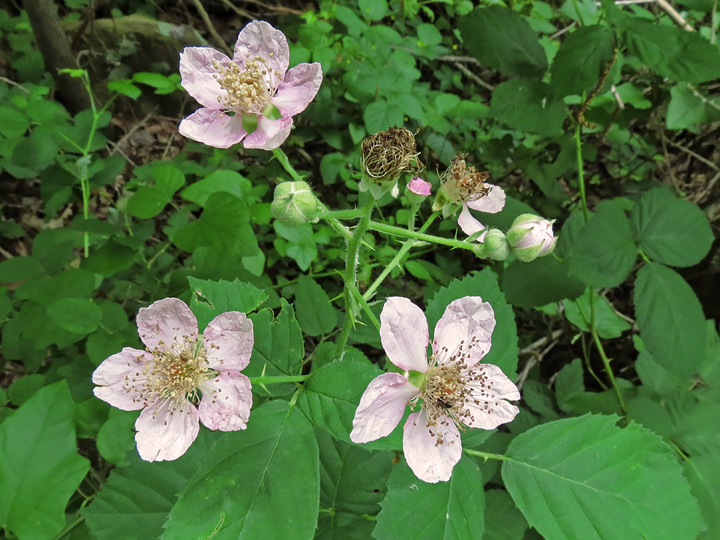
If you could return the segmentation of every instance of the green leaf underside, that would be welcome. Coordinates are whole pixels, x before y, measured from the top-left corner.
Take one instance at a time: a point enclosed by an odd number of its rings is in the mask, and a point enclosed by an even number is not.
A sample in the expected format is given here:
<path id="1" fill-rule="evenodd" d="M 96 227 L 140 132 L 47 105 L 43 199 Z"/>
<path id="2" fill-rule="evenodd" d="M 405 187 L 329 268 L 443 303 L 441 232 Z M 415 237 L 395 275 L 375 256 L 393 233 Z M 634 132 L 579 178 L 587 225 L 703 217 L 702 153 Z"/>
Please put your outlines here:
<path id="1" fill-rule="evenodd" d="M 196 473 L 181 492 L 165 526 L 164 539 L 206 538 L 214 534 L 213 539 L 284 540 L 291 538 L 300 540 L 313 538 L 318 514 L 320 479 L 318 449 L 313 428 L 301 413 L 282 401 L 270 401 L 253 410 L 247 430 L 224 434 L 215 442 L 199 465 Z"/>
<path id="2" fill-rule="evenodd" d="M 516 437 L 508 448 L 507 455 L 510 459 L 503 463 L 502 476 L 513 499 L 533 527 L 548 540 L 572 538 L 601 539 L 673 538 L 677 540 L 694 539 L 703 525 L 697 504 L 690 494 L 689 486 L 670 448 L 656 435 L 635 423 L 622 430 L 617 426 L 618 416 L 586 416 L 554 421 L 534 428 Z"/>

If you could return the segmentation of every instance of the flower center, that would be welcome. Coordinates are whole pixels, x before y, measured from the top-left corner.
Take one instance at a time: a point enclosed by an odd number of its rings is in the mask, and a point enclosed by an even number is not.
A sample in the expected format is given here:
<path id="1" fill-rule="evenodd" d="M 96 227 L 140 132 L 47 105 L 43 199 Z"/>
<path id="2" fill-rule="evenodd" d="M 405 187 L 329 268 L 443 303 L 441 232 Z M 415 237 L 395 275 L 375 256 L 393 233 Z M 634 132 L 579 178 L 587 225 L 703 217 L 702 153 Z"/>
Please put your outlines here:
<path id="1" fill-rule="evenodd" d="M 196 403 L 200 400 L 198 389 L 200 383 L 216 376 L 215 371 L 209 368 L 206 354 L 202 344 L 197 336 L 181 336 L 179 340 L 177 338 L 169 345 L 161 341 L 153 350 L 147 350 L 152 356 L 148 361 L 146 355 L 138 359 L 145 362 L 141 375 L 146 379 L 144 385 L 139 388 L 126 384 L 126 392 L 135 391 L 139 393 L 138 398 L 145 402 L 146 407 L 155 398 L 169 398 L 182 409 L 187 400 Z"/>
<path id="2" fill-rule="evenodd" d="M 432 428 L 440 425 L 447 426 L 452 421 L 461 432 L 473 423 L 478 412 L 492 414 L 491 403 L 498 404 L 496 395 L 492 388 L 492 384 L 482 367 L 468 367 L 466 360 L 469 358 L 469 351 L 477 345 L 477 340 L 474 336 L 468 344 L 462 340 L 456 350 L 451 352 L 444 348 L 430 358 L 430 365 L 426 375 L 426 383 L 421 395 L 423 402 L 422 408 L 426 411 L 430 432 L 436 439 L 436 446 L 444 443 L 442 432 Z"/>
<path id="3" fill-rule="evenodd" d="M 244 68 L 232 61 L 226 66 L 220 65 L 217 61 L 213 61 L 213 67 L 218 71 L 213 76 L 227 93 L 224 97 L 218 95 L 218 101 L 225 108 L 238 114 L 258 116 L 262 114 L 270 104 L 270 99 L 274 94 L 276 89 L 273 85 L 270 71 L 264 58 L 257 56 L 246 61 Z"/>
<path id="4" fill-rule="evenodd" d="M 474 166 L 468 166 L 462 157 L 456 157 L 449 168 L 443 176 L 442 180 L 445 190 L 452 201 L 456 203 L 460 203 L 477 200 L 489 194 L 492 188 L 485 185 L 484 183 L 489 177 L 489 172 L 478 172 Z"/>

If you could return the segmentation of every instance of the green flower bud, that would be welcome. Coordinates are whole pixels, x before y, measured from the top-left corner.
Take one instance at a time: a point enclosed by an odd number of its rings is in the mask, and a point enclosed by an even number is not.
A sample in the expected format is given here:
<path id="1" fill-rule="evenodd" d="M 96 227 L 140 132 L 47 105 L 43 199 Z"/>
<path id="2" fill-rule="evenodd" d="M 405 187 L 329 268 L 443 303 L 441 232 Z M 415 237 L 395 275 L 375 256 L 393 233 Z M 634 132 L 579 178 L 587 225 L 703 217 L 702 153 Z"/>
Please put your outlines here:
<path id="1" fill-rule="evenodd" d="M 277 185 L 274 192 L 274 199 L 271 206 L 271 210 L 274 217 L 283 223 L 293 226 L 297 226 L 307 223 L 317 221 L 322 207 L 321 203 L 313 193 L 310 187 L 306 182 L 300 181 L 284 182 Z"/>
<path id="2" fill-rule="evenodd" d="M 501 261 L 505 260 L 509 256 L 510 248 L 505 234 L 501 231 L 497 229 L 490 229 L 485 236 L 483 245 L 484 247 L 484 256 L 494 260 Z"/>
<path id="3" fill-rule="evenodd" d="M 507 234 L 507 241 L 513 253 L 523 262 L 529 262 L 539 257 L 550 254 L 554 249 L 557 239 L 554 235 L 552 228 L 553 220 L 546 220 L 540 217 L 530 214 L 522 214 L 516 218 Z"/>

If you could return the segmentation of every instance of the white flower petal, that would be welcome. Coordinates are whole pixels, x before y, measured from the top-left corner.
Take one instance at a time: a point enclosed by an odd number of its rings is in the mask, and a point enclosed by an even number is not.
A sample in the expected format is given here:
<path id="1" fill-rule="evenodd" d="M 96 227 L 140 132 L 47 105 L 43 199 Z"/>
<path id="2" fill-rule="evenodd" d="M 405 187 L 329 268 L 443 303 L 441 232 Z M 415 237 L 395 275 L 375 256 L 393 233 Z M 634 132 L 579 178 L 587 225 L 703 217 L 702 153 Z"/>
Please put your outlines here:
<path id="1" fill-rule="evenodd" d="M 139 416 L 135 424 L 136 434 L 135 438 L 139 455 L 144 461 L 164 461 L 175 460 L 184 454 L 198 435 L 199 429 L 198 412 L 195 406 L 186 401 L 179 406 L 170 399 L 166 399 L 153 406 L 146 407 Z"/>
<path id="2" fill-rule="evenodd" d="M 253 326 L 252 322 L 244 313 L 233 311 L 220 314 L 209 323 L 203 334 L 204 347 L 209 364 L 209 368 L 219 371 L 241 371 L 248 365 L 251 356 L 254 343 Z"/>
<path id="3" fill-rule="evenodd" d="M 519 408 L 505 400 L 519 400 L 521 396 L 516 386 L 502 371 L 499 367 L 492 364 L 478 364 L 471 371 L 473 375 L 482 374 L 485 381 L 476 381 L 470 380 L 470 375 L 465 378 L 470 381 L 466 386 L 471 392 L 470 399 L 465 403 L 465 408 L 471 413 L 471 417 L 463 419 L 468 427 L 490 430 L 502 424 L 512 421 L 519 412 Z"/>
<path id="4" fill-rule="evenodd" d="M 384 350 L 392 363 L 404 370 L 426 372 L 428 367 L 427 350 L 429 339 L 429 333 L 426 319 L 422 310 L 408 299 L 401 297 L 389 297 L 386 302 L 381 313 L 380 337 Z"/>
<path id="5" fill-rule="evenodd" d="M 467 204 L 463 204 L 461 212 L 458 219 L 458 224 L 463 232 L 467 235 L 470 236 L 480 231 L 486 230 L 476 238 L 476 241 L 483 242 L 487 232 L 488 228 L 478 221 L 470 212 Z"/>
<path id="6" fill-rule="evenodd" d="M 293 116 L 303 111 L 315 97 L 319 89 L 323 79 L 321 67 L 319 63 L 302 63 L 292 68 L 286 75 L 284 79 L 277 89 L 276 95 L 272 98 L 271 103 L 276 106 L 281 113 L 283 117 Z"/>
<path id="7" fill-rule="evenodd" d="M 154 303 L 148 307 L 140 309 L 136 318 L 140 338 L 150 351 L 157 349 L 164 351 L 169 350 L 174 342 L 185 344 L 185 338 L 196 339 L 198 334 L 198 327 L 197 320 L 192 312 L 186 304 L 177 298 L 165 298 Z"/>
<path id="8" fill-rule="evenodd" d="M 246 429 L 253 401 L 250 380 L 243 374 L 236 372 L 221 372 L 214 379 L 205 381 L 200 385 L 203 395 L 202 399 L 199 405 L 199 416 L 204 425 L 213 430 L 234 431 Z"/>
<path id="9" fill-rule="evenodd" d="M 234 55 L 233 60 L 244 66 L 245 62 L 258 56 L 264 58 L 267 63 L 269 73 L 273 82 L 272 87 L 276 88 L 286 73 L 289 63 L 289 49 L 285 35 L 265 21 L 253 21 L 242 29 L 238 36 L 234 49 Z"/>
<path id="10" fill-rule="evenodd" d="M 145 385 L 147 378 L 143 373 L 147 362 L 152 362 L 152 357 L 148 352 L 126 347 L 121 352 L 111 356 L 101 363 L 92 376 L 92 382 L 99 386 L 94 389 L 95 396 L 113 406 L 125 411 L 138 410 L 145 406 L 150 396 L 146 395 Z"/>
<path id="11" fill-rule="evenodd" d="M 231 61 L 225 54 L 209 47 L 186 47 L 180 54 L 179 70 L 182 77 L 181 84 L 189 94 L 203 106 L 212 109 L 220 109 L 224 107 L 218 99 L 227 97 L 227 91 L 222 88 L 214 76 L 219 73 L 212 63 L 216 62 L 225 68 Z"/>
<path id="12" fill-rule="evenodd" d="M 462 451 L 460 434 L 454 423 L 447 417 L 441 417 L 437 426 L 428 427 L 428 418 L 424 410 L 410 415 L 404 426 L 403 443 L 403 451 L 408 464 L 418 478 L 429 483 L 435 483 L 449 480 L 455 465 L 461 459 Z M 442 441 L 439 445 L 438 438 Z"/>
<path id="13" fill-rule="evenodd" d="M 179 133 L 188 138 L 216 148 L 228 148 L 242 141 L 248 135 L 242 124 L 242 116 L 238 114 L 231 116 L 220 110 L 207 108 L 201 108 L 181 121 L 179 128 Z"/>
<path id="14" fill-rule="evenodd" d="M 404 376 L 396 373 L 386 373 L 375 378 L 368 386 L 361 399 L 353 420 L 353 428 L 349 438 L 356 443 L 363 443 L 375 440 L 388 435 L 393 431 L 403 416 L 408 401 L 419 394 L 419 389 L 410 384 Z"/>
<path id="15" fill-rule="evenodd" d="M 474 210 L 486 213 L 495 213 L 499 212 L 504 208 L 506 201 L 506 195 L 503 189 L 497 186 L 490 184 L 485 184 L 486 187 L 491 188 L 488 195 L 472 201 L 468 201 L 467 205 Z"/>
<path id="16" fill-rule="evenodd" d="M 447 362 L 457 355 L 461 355 L 468 367 L 475 365 L 486 355 L 491 346 L 491 336 L 495 326 L 495 319 L 493 310 L 490 304 L 475 296 L 468 296 L 453 301 L 448 306 L 436 327 L 433 342 L 433 351 L 441 364 Z"/>
<path id="17" fill-rule="evenodd" d="M 286 117 L 275 120 L 271 120 L 263 116 L 259 116 L 257 128 L 244 139 L 243 146 L 249 149 L 255 149 L 272 150 L 277 148 L 286 140 L 290 133 L 292 127 L 293 121 L 291 117 Z"/>

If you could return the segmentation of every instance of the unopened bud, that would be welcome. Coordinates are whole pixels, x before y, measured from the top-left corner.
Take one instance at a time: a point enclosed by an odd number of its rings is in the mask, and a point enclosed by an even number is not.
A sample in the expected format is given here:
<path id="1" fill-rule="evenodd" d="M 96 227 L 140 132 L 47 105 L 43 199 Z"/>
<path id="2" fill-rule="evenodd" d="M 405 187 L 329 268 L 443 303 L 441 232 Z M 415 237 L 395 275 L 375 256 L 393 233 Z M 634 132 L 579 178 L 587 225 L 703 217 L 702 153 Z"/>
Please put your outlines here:
<path id="1" fill-rule="evenodd" d="M 538 216 L 530 214 L 522 214 L 516 218 L 507 234 L 507 241 L 513 253 L 523 262 L 529 262 L 537 258 L 550 254 L 554 249 L 557 239 L 554 235 L 552 228 L 553 220 L 546 220 Z"/>
<path id="2" fill-rule="evenodd" d="M 501 261 L 505 260 L 509 255 L 510 250 L 506 236 L 503 232 L 497 229 L 490 229 L 485 236 L 483 244 L 484 249 L 483 250 L 484 256 L 494 260 Z"/>
<path id="3" fill-rule="evenodd" d="M 274 192 L 274 198 L 271 207 L 272 214 L 278 220 L 288 225 L 297 226 L 310 222 L 317 221 L 321 208 L 321 203 L 313 193 L 310 187 L 306 182 L 300 181 L 284 182 L 277 185 Z"/>

